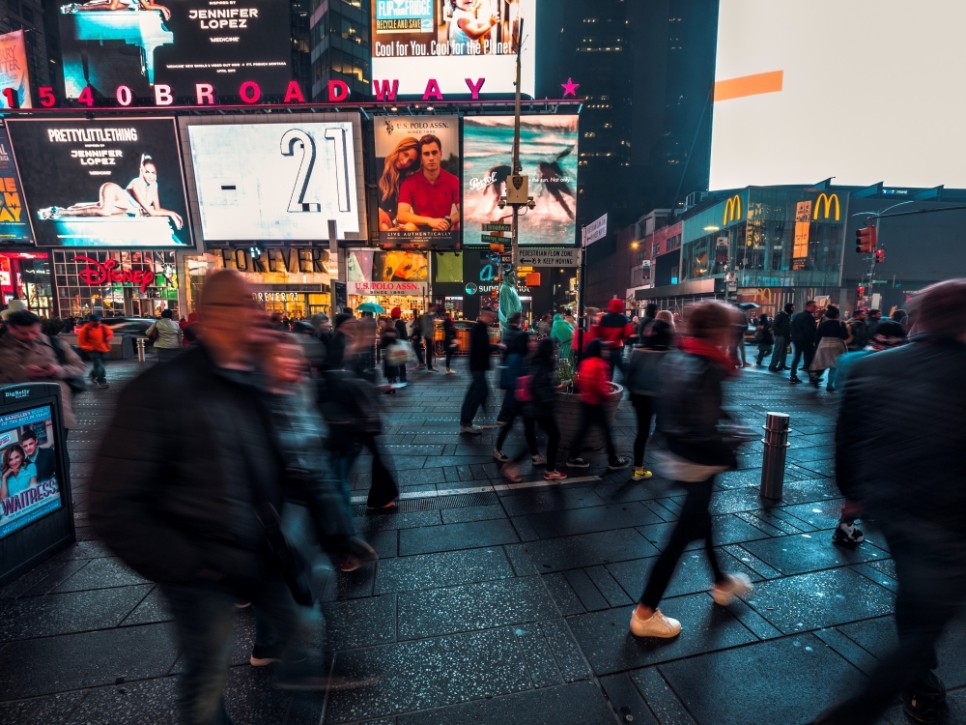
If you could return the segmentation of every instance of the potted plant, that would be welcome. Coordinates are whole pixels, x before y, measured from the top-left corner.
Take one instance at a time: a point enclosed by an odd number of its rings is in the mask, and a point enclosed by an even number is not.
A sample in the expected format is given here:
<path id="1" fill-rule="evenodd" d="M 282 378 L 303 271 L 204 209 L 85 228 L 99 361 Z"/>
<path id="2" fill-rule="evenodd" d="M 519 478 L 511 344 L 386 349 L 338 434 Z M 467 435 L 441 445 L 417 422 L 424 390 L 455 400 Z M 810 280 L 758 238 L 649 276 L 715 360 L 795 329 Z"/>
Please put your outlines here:
<path id="1" fill-rule="evenodd" d="M 561 435 L 561 446 L 566 447 L 572 443 L 580 425 L 580 414 L 579 382 L 575 367 L 569 360 L 561 360 L 557 366 L 557 380 L 560 387 L 557 396 L 556 419 Z M 611 391 L 608 396 L 606 404 L 609 422 L 613 423 L 623 394 L 623 386 L 610 381 Z M 595 425 L 587 434 L 582 444 L 583 449 L 597 451 L 605 447 L 603 432 Z"/>

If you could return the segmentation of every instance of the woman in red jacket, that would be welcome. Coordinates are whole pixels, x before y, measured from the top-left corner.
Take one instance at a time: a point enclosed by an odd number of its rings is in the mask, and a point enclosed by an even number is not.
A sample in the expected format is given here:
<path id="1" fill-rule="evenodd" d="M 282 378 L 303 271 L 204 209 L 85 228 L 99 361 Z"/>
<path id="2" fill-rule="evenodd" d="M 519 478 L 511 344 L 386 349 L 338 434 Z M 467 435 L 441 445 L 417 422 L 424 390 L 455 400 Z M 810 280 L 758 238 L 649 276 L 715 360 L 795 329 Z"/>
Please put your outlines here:
<path id="1" fill-rule="evenodd" d="M 592 425 L 600 426 L 604 434 L 610 470 L 626 469 L 630 464 L 630 458 L 618 456 L 614 445 L 606 408 L 607 397 L 611 391 L 609 384 L 610 367 L 601 355 L 603 344 L 600 339 L 594 339 L 589 344 L 578 369 L 578 383 L 581 406 L 581 421 L 578 431 L 569 448 L 570 454 L 566 464 L 569 468 L 589 468 L 589 462 L 580 456 L 581 442 Z"/>

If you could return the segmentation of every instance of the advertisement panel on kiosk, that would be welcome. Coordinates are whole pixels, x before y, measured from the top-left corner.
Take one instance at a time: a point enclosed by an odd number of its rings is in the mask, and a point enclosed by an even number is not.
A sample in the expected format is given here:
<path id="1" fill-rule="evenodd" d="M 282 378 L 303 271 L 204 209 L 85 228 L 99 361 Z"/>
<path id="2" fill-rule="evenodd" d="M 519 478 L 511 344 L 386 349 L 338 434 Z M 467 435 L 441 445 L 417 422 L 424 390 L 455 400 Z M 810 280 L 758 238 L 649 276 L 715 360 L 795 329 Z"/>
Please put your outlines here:
<path id="1" fill-rule="evenodd" d="M 168 85 L 174 97 L 194 94 L 196 83 L 212 84 L 219 96 L 230 88 L 234 94 L 242 82 L 251 81 L 259 84 L 265 93 L 282 94 L 290 77 L 291 52 L 290 3 L 277 0 L 246 0 L 240 3 L 221 0 L 174 0 L 148 3 L 135 0 L 92 0 L 59 5 L 60 37 L 67 99 L 77 99 L 89 84 L 95 95 L 114 96 L 118 87 L 127 86 L 137 98 L 150 95 L 154 84 Z"/>
<path id="2" fill-rule="evenodd" d="M 360 119 L 357 114 L 329 114 L 324 118 L 303 113 L 277 117 L 230 117 L 181 119 L 183 135 L 188 141 L 189 151 L 186 162 L 189 187 L 198 206 L 194 210 L 205 241 L 302 241 L 329 240 L 331 229 L 337 239 L 362 240 L 366 238 Z"/>
<path id="3" fill-rule="evenodd" d="M 187 223 L 185 191 L 175 124 L 172 118 L 113 118 L 88 120 L 74 119 L 10 119 L 7 126 L 24 194 L 24 200 L 38 247 L 189 247 L 193 244 Z"/>
<path id="4" fill-rule="evenodd" d="M 23 197 L 17 176 L 8 136 L 4 128 L 0 127 L 0 247 L 6 244 L 28 243 L 32 240 L 29 226 L 24 209 Z"/>
<path id="5" fill-rule="evenodd" d="M 0 387 L 0 517 L 0 584 L 31 567 L 35 563 L 58 548 L 75 540 L 69 480 L 66 474 L 65 442 L 61 424 L 60 385 L 42 383 Z"/>
<path id="6" fill-rule="evenodd" d="M 576 199 L 578 156 L 578 117 L 574 115 L 531 115 L 521 117 L 520 162 L 523 174 L 529 177 L 529 193 L 536 205 L 521 218 L 517 241 L 521 245 L 568 245 L 576 242 Z M 463 212 L 464 242 L 465 246 L 489 244 L 483 224 L 509 223 L 512 217 L 511 207 L 499 208 L 500 197 L 506 195 L 511 172 L 511 150 L 513 146 L 514 120 L 512 116 L 465 117 L 463 133 Z"/>
<path id="7" fill-rule="evenodd" d="M 385 116 L 374 119 L 375 164 L 373 173 L 379 176 L 373 182 L 378 192 L 379 241 L 382 246 L 405 244 L 408 248 L 433 249 L 447 251 L 460 249 L 461 227 L 461 208 L 459 122 L 457 116 L 440 116 L 406 117 Z"/>
<path id="8" fill-rule="evenodd" d="M 393 89 L 400 95 L 423 95 L 430 89 L 443 94 L 460 94 L 515 93 L 516 57 L 522 21 L 525 39 L 536 30 L 536 0 L 465 0 L 374 0 L 371 16 L 372 76 L 376 91 Z M 521 55 L 521 92 L 529 96 L 534 94 L 535 49 L 532 41 L 523 43 Z"/>

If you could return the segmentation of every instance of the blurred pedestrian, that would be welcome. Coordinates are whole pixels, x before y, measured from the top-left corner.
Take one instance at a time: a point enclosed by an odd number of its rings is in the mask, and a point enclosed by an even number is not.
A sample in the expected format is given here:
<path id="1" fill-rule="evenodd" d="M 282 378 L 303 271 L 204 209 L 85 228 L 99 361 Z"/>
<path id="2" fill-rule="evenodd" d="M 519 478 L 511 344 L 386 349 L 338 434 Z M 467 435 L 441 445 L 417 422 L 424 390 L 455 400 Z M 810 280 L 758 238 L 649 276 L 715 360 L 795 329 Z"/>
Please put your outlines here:
<path id="1" fill-rule="evenodd" d="M 764 312 L 758 318 L 755 324 L 756 328 L 754 341 L 758 348 L 758 354 L 756 360 L 756 367 L 761 367 L 765 356 L 772 354 L 774 342 L 775 342 L 772 327 L 772 322 Z"/>
<path id="2" fill-rule="evenodd" d="M 169 360 L 180 352 L 182 348 L 182 331 L 178 323 L 173 321 L 173 312 L 169 309 L 164 309 L 161 314 L 161 319 L 152 324 L 145 333 L 148 338 L 153 341 L 153 346 L 157 353 L 159 361 Z"/>
<path id="3" fill-rule="evenodd" d="M 431 302 L 427 307 L 427 311 L 419 318 L 419 326 L 425 350 L 424 353 L 426 372 L 437 372 L 439 369 L 434 366 L 435 356 L 435 341 L 437 314 L 437 305 Z"/>
<path id="4" fill-rule="evenodd" d="M 199 300 L 199 344 L 166 364 L 147 369 L 127 386 L 99 446 L 91 477 L 89 518 L 95 531 L 115 554 L 142 576 L 158 583 L 166 600 L 181 653 L 178 704 L 183 723 L 230 723 L 224 695 L 231 655 L 235 601 L 249 601 L 271 621 L 279 656 L 277 686 L 308 688 L 351 685 L 355 680 L 335 672 L 331 678 L 307 648 L 313 640 L 305 630 L 305 582 L 284 546 L 279 543 L 280 516 L 288 489 L 297 488 L 304 501 L 318 493 L 319 469 L 306 471 L 289 467 L 291 450 L 282 445 L 255 367 L 259 348 L 277 339 L 246 282 L 236 271 L 220 270 L 208 276 Z"/>
<path id="5" fill-rule="evenodd" d="M 791 317 L 795 309 L 794 304 L 788 303 L 775 315 L 772 326 L 774 341 L 774 349 L 768 369 L 773 372 L 783 371 L 787 369 L 787 354 L 790 343 Z"/>
<path id="6" fill-rule="evenodd" d="M 919 293 L 910 304 L 910 343 L 897 349 L 878 352 L 854 363 L 848 373 L 836 427 L 836 481 L 842 493 L 877 521 L 892 554 L 898 583 L 894 610 L 899 641 L 880 660 L 857 695 L 815 720 L 824 725 L 870 725 L 878 721 L 899 693 L 904 711 L 914 722 L 942 722 L 946 711 L 945 686 L 935 673 L 938 666 L 936 644 L 949 624 L 958 617 L 966 600 L 966 489 L 962 484 L 962 472 L 966 467 L 966 376 L 966 278 L 938 282 Z"/>
<path id="7" fill-rule="evenodd" d="M 722 408 L 722 382 L 735 374 L 734 363 L 727 350 L 733 344 L 735 322 L 745 319 L 736 309 L 717 300 L 698 304 L 688 315 L 688 335 L 680 340 L 680 350 L 669 355 L 662 367 L 662 385 L 658 403 L 658 427 L 667 441 L 666 468 L 687 490 L 678 520 L 651 571 L 638 604 L 630 619 L 630 631 L 637 637 L 674 638 L 682 631 L 679 620 L 664 616 L 658 607 L 686 546 L 692 541 L 701 539 L 714 577 L 712 596 L 715 603 L 723 606 L 751 591 L 751 584 L 743 574 L 726 574 L 720 567 L 714 548 L 712 522 L 709 510 L 716 472 L 736 468 L 735 451 L 718 424 L 729 417 Z"/>
<path id="8" fill-rule="evenodd" d="M 524 361 L 528 354 L 527 335 L 522 328 L 523 315 L 519 311 L 511 314 L 507 319 L 507 327 L 502 336 L 502 342 L 504 346 L 501 363 L 499 381 L 499 387 L 505 392 L 497 418 L 497 424 L 503 426 L 517 415 L 517 406 L 515 398 L 516 379 L 523 367 Z M 509 359 L 511 355 L 516 356 L 513 361 Z M 501 447 L 498 443 L 497 450 Z"/>
<path id="9" fill-rule="evenodd" d="M 532 352 L 536 351 L 536 338 L 525 333 L 506 335 L 507 344 L 506 357 L 500 371 L 500 386 L 506 392 L 498 420 L 500 429 L 492 456 L 498 461 L 505 464 L 501 469 L 505 476 L 511 480 L 518 480 L 518 473 L 515 463 L 503 451 L 503 445 L 512 430 L 514 422 L 518 417 L 522 418 L 524 401 L 519 400 L 517 395 L 518 381 L 521 376 L 528 374 L 529 360 Z M 527 445 L 534 462 L 544 460 L 539 455 L 534 431 L 532 426 L 528 429 L 524 425 Z M 512 326 L 514 315 L 509 318 Z"/>
<path id="10" fill-rule="evenodd" d="M 574 325 L 567 321 L 563 314 L 559 313 L 553 316 L 550 336 L 557 346 L 557 354 L 560 361 L 573 365 L 573 349 Z"/>
<path id="11" fill-rule="evenodd" d="M 490 342 L 489 329 L 498 319 L 494 310 L 490 308 L 482 308 L 476 322 L 470 330 L 469 355 L 469 366 L 471 381 L 463 400 L 460 413 L 460 434 L 480 434 L 482 429 L 472 424 L 479 407 L 485 406 L 489 393 L 487 374 L 490 369 L 492 352 L 505 348 L 502 343 L 495 345 Z"/>
<path id="12" fill-rule="evenodd" d="M 584 438 L 591 428 L 595 426 L 601 429 L 605 440 L 609 470 L 618 470 L 626 468 L 632 463 L 629 458 L 618 455 L 614 442 L 606 403 L 612 391 L 609 381 L 610 368 L 602 356 L 603 344 L 600 339 L 593 339 L 588 346 L 578 368 L 578 383 L 580 402 L 580 421 L 578 429 L 569 447 L 569 456 L 565 464 L 571 468 L 589 468 L 589 462 L 580 455 Z"/>
<path id="13" fill-rule="evenodd" d="M 864 350 L 870 338 L 868 331 L 869 329 L 866 317 L 866 311 L 863 309 L 856 309 L 851 317 L 846 323 L 849 329 L 850 339 L 847 345 L 849 351 L 859 351 Z"/>
<path id="14" fill-rule="evenodd" d="M 649 479 L 654 474 L 644 468 L 644 455 L 654 414 L 654 403 L 661 386 L 661 367 L 672 342 L 672 330 L 666 321 L 656 320 L 650 328 L 643 347 L 634 348 L 628 366 L 627 385 L 636 416 L 637 428 L 633 448 L 633 467 L 632 480 L 637 481 Z"/>
<path id="15" fill-rule="evenodd" d="M 397 335 L 397 343 L 401 345 L 408 346 L 412 351 L 412 346 L 409 340 L 409 333 L 406 324 L 401 315 L 401 308 L 395 307 L 390 312 L 390 316 L 392 323 Z M 407 367 L 413 355 L 408 355 L 404 361 L 397 366 L 397 370 L 399 383 L 403 386 L 407 384 Z"/>
<path id="16" fill-rule="evenodd" d="M 791 319 L 790 328 L 790 336 L 794 347 L 790 373 L 790 383 L 797 384 L 802 382 L 797 373 L 800 361 L 806 372 L 810 370 L 812 361 L 815 351 L 815 342 L 817 334 L 817 327 L 815 318 L 816 304 L 813 299 L 806 302 L 804 310 L 795 314 Z"/>
<path id="17" fill-rule="evenodd" d="M 77 343 L 81 350 L 87 353 L 92 362 L 92 368 L 89 377 L 99 388 L 106 388 L 110 386 L 106 381 L 106 370 L 103 357 L 111 351 L 111 342 L 113 338 L 113 330 L 108 326 L 101 323 L 100 314 L 90 314 L 88 322 L 81 326 L 78 332 Z"/>
<path id="18" fill-rule="evenodd" d="M 624 312 L 625 306 L 622 300 L 615 298 L 608 302 L 607 311 L 593 328 L 593 337 L 599 339 L 604 343 L 603 356 L 609 365 L 608 378 L 613 379 L 615 369 L 621 370 L 621 379 L 624 379 L 624 344 L 634 332 L 633 327 Z"/>
<path id="19" fill-rule="evenodd" d="M 444 318 L 443 323 L 443 340 L 445 351 L 445 362 L 446 374 L 455 374 L 455 370 L 452 369 L 452 359 L 454 355 L 458 350 L 459 346 L 457 338 L 457 330 L 451 314 L 447 313 Z"/>
<path id="20" fill-rule="evenodd" d="M 811 364 L 808 368 L 811 385 L 818 388 L 824 371 L 828 371 L 826 390 L 833 393 L 836 389 L 837 359 L 848 351 L 847 345 L 850 339 L 848 326 L 839 319 L 839 310 L 835 305 L 830 305 L 826 308 L 823 318 L 817 328 L 816 341 L 816 350 Z"/>

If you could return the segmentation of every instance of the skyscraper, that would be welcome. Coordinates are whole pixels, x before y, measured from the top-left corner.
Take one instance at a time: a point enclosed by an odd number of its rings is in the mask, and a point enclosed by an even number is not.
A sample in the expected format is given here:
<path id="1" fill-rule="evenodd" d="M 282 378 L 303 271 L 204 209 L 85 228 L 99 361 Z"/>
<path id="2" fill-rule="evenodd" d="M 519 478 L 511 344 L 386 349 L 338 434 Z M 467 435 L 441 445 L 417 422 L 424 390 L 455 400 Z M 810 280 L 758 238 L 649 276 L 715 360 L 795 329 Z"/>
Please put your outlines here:
<path id="1" fill-rule="evenodd" d="M 370 0 L 311 0 L 312 9 L 309 19 L 311 58 L 311 96 L 316 100 L 323 98 L 328 80 L 340 80 L 347 83 L 353 96 L 365 98 L 371 96 L 370 52 Z"/>

